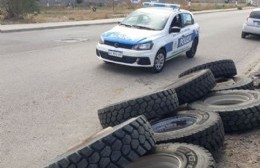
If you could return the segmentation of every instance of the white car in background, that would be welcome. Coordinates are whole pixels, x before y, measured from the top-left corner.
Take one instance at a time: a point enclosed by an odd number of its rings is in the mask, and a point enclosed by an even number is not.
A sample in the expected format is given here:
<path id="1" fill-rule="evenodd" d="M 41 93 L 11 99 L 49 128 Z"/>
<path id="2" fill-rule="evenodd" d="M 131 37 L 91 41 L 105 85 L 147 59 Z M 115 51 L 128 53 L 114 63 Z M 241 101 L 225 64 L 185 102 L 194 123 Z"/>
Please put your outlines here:
<path id="1" fill-rule="evenodd" d="M 138 9 L 125 18 L 121 23 L 110 30 L 102 34 L 96 48 L 96 53 L 98 57 L 104 61 L 124 65 L 138 67 L 150 67 L 154 73 L 162 71 L 166 61 L 171 59 L 183 53 L 186 53 L 187 57 L 190 58 L 194 57 L 196 52 L 199 40 L 199 25 L 195 22 L 194 17 L 190 11 L 179 9 L 179 5 L 174 4 L 170 4 L 150 2 L 145 2 L 144 4 L 145 8 Z"/>
<path id="2" fill-rule="evenodd" d="M 246 38 L 247 35 L 260 35 L 260 8 L 255 8 L 257 9 L 253 9 L 246 20 L 246 21 L 243 25 L 241 36 L 241 38 Z"/>

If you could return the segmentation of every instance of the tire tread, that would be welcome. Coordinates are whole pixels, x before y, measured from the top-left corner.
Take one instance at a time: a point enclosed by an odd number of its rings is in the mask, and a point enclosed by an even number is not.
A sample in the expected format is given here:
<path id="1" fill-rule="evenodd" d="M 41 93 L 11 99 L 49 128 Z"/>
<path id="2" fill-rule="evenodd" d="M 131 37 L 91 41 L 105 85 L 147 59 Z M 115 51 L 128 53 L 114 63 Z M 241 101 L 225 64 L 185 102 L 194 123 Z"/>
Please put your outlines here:
<path id="1" fill-rule="evenodd" d="M 51 167 L 60 168 L 68 168 L 72 167 L 79 168 L 113 168 L 121 168 L 125 165 L 137 159 L 148 152 L 155 146 L 155 142 L 153 137 L 153 133 L 150 125 L 144 117 L 138 117 L 137 119 L 117 130 L 111 134 L 91 144 L 86 146 L 80 150 L 76 151 L 57 162 L 50 165 L 46 168 L 53 168 Z"/>
<path id="2" fill-rule="evenodd" d="M 176 92 L 172 89 L 167 89 L 169 90 L 165 90 L 141 97 L 130 100 L 129 100 L 114 104 L 98 110 L 98 116 L 101 124 L 103 128 L 105 128 L 109 126 L 114 126 L 119 124 L 133 117 L 139 116 L 140 115 L 144 115 L 148 120 L 170 113 L 174 113 L 174 110 L 178 108 L 179 104 L 178 98 Z"/>
<path id="3" fill-rule="evenodd" d="M 235 64 L 233 60 L 225 59 L 227 60 L 220 60 L 203 64 L 201 65 L 196 66 L 185 71 L 180 74 L 179 77 L 181 77 L 197 71 L 204 69 L 210 69 L 215 77 L 215 78 L 222 77 L 232 77 L 236 75 L 237 75 L 237 70 Z"/>

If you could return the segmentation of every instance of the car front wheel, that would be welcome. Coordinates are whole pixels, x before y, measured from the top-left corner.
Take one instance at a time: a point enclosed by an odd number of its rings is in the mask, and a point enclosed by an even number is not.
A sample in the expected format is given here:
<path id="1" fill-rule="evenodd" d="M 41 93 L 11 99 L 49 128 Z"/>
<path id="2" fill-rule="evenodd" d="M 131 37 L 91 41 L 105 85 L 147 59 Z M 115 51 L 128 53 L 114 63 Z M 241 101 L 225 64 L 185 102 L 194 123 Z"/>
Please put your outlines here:
<path id="1" fill-rule="evenodd" d="M 152 68 L 152 72 L 154 73 L 158 73 L 162 71 L 164 67 L 165 63 L 166 54 L 164 50 L 160 49 L 157 53 L 154 60 L 154 66 Z"/>

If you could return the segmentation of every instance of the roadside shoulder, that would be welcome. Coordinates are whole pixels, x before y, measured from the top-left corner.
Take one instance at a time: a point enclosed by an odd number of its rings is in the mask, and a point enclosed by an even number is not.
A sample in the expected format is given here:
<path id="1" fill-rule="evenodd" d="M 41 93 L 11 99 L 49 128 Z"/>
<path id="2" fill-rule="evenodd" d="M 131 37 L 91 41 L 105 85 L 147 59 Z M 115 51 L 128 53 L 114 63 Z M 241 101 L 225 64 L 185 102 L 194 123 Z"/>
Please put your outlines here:
<path id="1" fill-rule="evenodd" d="M 75 27 L 86 26 L 95 25 L 114 24 L 120 22 L 124 18 L 114 18 L 110 19 L 106 19 L 94 20 L 83 21 L 65 22 L 61 22 L 45 23 L 27 24 L 23 24 L 5 25 L 1 25 L 0 28 L 0 33 L 18 32 L 25 31 L 38 30 L 51 29 L 64 28 Z M 231 9 L 211 10 L 200 11 L 192 12 L 194 15 L 201 14 L 214 13 L 219 12 L 223 12 L 234 11 L 238 9 L 236 8 L 231 8 Z M 254 8 L 252 7 L 247 7 L 243 9 L 246 10 Z"/>

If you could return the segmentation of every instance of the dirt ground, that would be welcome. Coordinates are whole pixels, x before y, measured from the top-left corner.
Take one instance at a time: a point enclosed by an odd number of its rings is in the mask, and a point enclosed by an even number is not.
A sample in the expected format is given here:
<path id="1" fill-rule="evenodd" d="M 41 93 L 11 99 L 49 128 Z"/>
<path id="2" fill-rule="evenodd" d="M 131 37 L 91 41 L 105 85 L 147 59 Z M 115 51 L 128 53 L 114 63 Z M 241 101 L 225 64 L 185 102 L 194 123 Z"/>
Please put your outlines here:
<path id="1" fill-rule="evenodd" d="M 260 166 L 260 129 L 258 129 L 253 131 L 241 134 L 226 135 L 225 140 L 224 146 L 222 150 L 215 154 L 215 158 L 217 163 L 217 167 L 220 168 L 259 168 Z"/>

